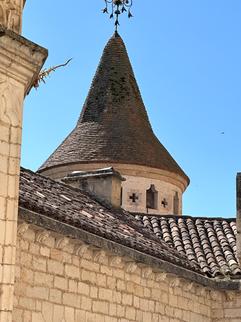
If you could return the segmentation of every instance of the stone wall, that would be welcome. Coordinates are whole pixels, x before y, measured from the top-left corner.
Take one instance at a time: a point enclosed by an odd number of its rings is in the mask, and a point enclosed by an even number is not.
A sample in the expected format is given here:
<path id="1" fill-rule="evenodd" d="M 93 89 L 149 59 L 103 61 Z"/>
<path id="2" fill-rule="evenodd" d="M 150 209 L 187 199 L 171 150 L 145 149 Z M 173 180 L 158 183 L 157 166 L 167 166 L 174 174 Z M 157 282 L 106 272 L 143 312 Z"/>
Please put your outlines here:
<path id="1" fill-rule="evenodd" d="M 0 76 L 0 161 L 1 166 L 0 171 L 0 223 L 1 227 L 0 246 L 0 312 L 0 321 L 10 321 L 11 319 L 12 300 L 14 277 L 14 271 L 16 240 L 17 216 L 19 175 L 20 153 L 21 129 L 21 123 L 15 122 L 13 115 L 11 115 L 11 108 L 15 113 L 21 120 L 21 103 L 23 100 L 23 88 L 17 87 L 17 82 L 14 83 L 12 91 L 16 91 L 16 93 L 20 93 L 19 98 L 19 103 L 17 95 L 10 100 L 7 99 L 10 94 L 7 89 L 12 87 L 9 79 L 1 83 L 1 74 Z"/>
<path id="2" fill-rule="evenodd" d="M 22 113 L 24 96 L 31 86 L 33 79 L 37 76 L 48 52 L 0 26 L 0 120 L 0 224 L 1 228 L 0 241 L 0 322 L 11 322 L 11 313 L 13 305 L 13 292 L 16 239 L 17 222 L 20 163 L 21 137 L 22 131 Z M 6 8 L 0 6 L 0 12 L 6 13 L 2 8 Z M 5 6 L 13 1 L 4 1 Z M 1 6 L 3 2 L 0 1 Z"/>
<path id="3" fill-rule="evenodd" d="M 14 313 L 13 322 L 93 322 L 126 322 L 131 321 L 146 322 L 150 321 L 155 322 L 212 322 L 211 314 L 212 292 L 205 288 L 160 272 L 154 272 L 150 267 L 135 263 L 128 258 L 116 256 L 85 244 L 45 231 L 41 231 L 36 227 L 22 223 L 18 228 L 17 258 Z"/>
<path id="4" fill-rule="evenodd" d="M 100 163 L 78 164 L 65 165 L 51 168 L 40 172 L 42 174 L 55 180 L 59 180 L 65 177 L 70 173 L 74 171 L 92 171 L 98 169 L 112 167 L 128 180 L 122 182 L 123 191 L 122 198 L 122 207 L 129 211 L 147 213 L 146 202 L 146 190 L 150 188 L 151 184 L 154 184 L 159 193 L 159 197 L 157 203 L 157 209 L 149 209 L 148 213 L 157 214 L 182 214 L 182 196 L 189 183 L 178 175 L 170 172 L 145 166 L 126 164 L 113 163 Z M 136 205 L 131 204 L 128 199 L 130 192 L 134 193 L 139 191 L 139 199 Z M 173 204 L 175 196 L 178 196 L 178 206 L 175 208 Z M 167 202 L 167 206 L 164 208 L 161 203 L 165 198 Z"/>
<path id="5" fill-rule="evenodd" d="M 156 191 L 156 204 L 155 208 L 149 209 L 148 208 L 148 212 L 152 214 L 174 214 L 172 213 L 181 214 L 182 212 L 182 192 L 180 188 L 171 183 L 163 181 L 150 178 L 141 177 L 133 176 L 124 176 L 125 180 L 122 184 L 123 189 L 122 196 L 122 207 L 130 212 L 134 212 L 147 213 L 146 191 L 153 185 Z M 137 198 L 134 203 L 132 197 L 134 193 Z M 174 205 L 176 199 L 176 207 Z M 176 212 L 174 208 L 177 208 Z"/>
<path id="6" fill-rule="evenodd" d="M 213 310 L 212 314 L 213 318 L 213 322 L 240 322 L 241 320 L 241 292 L 234 292 L 230 291 L 223 295 L 221 301 L 215 301 L 213 304 Z"/>

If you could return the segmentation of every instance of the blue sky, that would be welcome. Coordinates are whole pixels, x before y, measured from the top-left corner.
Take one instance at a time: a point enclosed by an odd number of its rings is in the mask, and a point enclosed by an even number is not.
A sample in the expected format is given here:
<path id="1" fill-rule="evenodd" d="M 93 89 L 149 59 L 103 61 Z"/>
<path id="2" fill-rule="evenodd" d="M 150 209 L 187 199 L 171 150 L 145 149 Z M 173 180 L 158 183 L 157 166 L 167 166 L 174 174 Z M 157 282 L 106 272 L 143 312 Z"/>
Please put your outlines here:
<path id="1" fill-rule="evenodd" d="M 191 179 L 191 183 L 184 196 L 184 213 L 194 215 L 235 217 L 235 181 L 236 173 L 241 170 L 241 128 L 240 124 L 241 114 L 241 0 L 211 0 L 159 0 L 147 1 L 133 0 L 133 19 L 121 18 L 120 33 L 126 44 L 154 132 Z M 104 0 L 80 1 L 75 0 L 27 1 L 25 9 L 23 35 L 33 41 L 49 49 L 49 57 L 45 66 L 49 67 L 64 62 L 69 58 L 73 57 L 71 64 L 64 69 L 56 71 L 37 91 L 33 90 L 25 100 L 22 157 L 22 166 L 36 170 L 61 142 L 75 125 L 105 44 L 113 32 L 113 22 L 100 12 L 104 5 Z"/>

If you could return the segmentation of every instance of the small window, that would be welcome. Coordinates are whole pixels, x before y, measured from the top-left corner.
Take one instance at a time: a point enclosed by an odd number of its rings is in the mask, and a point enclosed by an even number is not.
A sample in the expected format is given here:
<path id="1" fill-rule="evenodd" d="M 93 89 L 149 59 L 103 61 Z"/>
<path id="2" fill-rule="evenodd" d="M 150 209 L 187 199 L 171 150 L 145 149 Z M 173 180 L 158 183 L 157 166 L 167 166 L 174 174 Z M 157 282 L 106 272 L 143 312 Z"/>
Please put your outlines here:
<path id="1" fill-rule="evenodd" d="M 179 199 L 178 192 L 176 192 L 173 199 L 173 212 L 175 215 L 179 214 Z"/>
<path id="2" fill-rule="evenodd" d="M 122 207 L 123 201 L 123 189 L 121 186 L 120 197 L 120 204 Z"/>
<path id="3" fill-rule="evenodd" d="M 158 192 L 156 190 L 154 185 L 151 185 L 149 189 L 146 192 L 146 208 L 151 209 L 157 209 L 157 204 Z"/>

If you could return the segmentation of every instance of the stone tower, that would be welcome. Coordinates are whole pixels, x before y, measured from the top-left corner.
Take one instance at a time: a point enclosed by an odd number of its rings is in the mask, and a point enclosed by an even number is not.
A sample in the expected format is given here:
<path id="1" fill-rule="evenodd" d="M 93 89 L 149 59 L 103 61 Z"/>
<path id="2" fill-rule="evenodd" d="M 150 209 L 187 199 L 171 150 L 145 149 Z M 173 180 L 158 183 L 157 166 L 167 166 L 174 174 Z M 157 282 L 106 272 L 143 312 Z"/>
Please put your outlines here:
<path id="1" fill-rule="evenodd" d="M 183 171 L 156 137 L 152 130 L 146 111 L 134 74 L 123 40 L 116 31 L 106 46 L 79 119 L 75 128 L 64 141 L 40 168 L 38 172 L 58 180 L 75 171 L 88 171 L 112 166 L 126 179 L 122 184 L 122 207 L 128 211 L 158 214 L 182 213 L 182 195 L 189 183 L 189 179 Z"/>
<path id="2" fill-rule="evenodd" d="M 0 227 L 1 231 L 0 236 L 0 322 L 11 322 L 12 318 L 14 283 L 15 258 L 16 246 L 18 205 L 20 162 L 21 138 L 22 128 L 22 115 L 23 101 L 26 94 L 29 91 L 41 68 L 47 55 L 47 51 L 22 37 L 18 34 L 21 30 L 22 20 L 23 0 L 1 0 L 0 3 Z"/>

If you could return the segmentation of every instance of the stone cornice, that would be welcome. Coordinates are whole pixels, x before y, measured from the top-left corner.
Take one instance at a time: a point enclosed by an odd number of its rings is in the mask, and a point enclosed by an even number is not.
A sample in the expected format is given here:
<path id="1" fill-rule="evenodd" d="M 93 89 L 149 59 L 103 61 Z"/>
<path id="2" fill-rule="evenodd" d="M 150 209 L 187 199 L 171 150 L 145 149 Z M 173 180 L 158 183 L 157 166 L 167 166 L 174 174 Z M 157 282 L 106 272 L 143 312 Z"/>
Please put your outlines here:
<path id="1" fill-rule="evenodd" d="M 123 175 L 142 177 L 159 180 L 170 183 L 179 187 L 183 193 L 185 191 L 189 183 L 185 178 L 179 175 L 165 170 L 134 164 L 130 164 L 118 163 L 110 161 L 109 162 L 103 161 L 103 163 L 99 162 L 98 163 L 89 161 L 91 162 L 85 163 L 72 163 L 54 166 L 46 168 L 43 170 L 38 170 L 39 173 L 52 178 L 57 179 L 65 177 L 69 173 L 73 171 L 79 171 L 77 170 L 85 171 L 103 168 L 112 167 Z"/>
<path id="2" fill-rule="evenodd" d="M 51 231 L 59 234 L 85 243 L 94 247 L 103 248 L 103 250 L 113 253 L 115 256 L 126 257 L 130 258 L 133 261 L 130 263 L 145 265 L 153 270 L 153 272 L 160 272 L 160 274 L 171 274 L 176 276 L 181 279 L 188 281 L 191 283 L 196 283 L 210 289 L 240 291 L 240 280 L 224 280 L 212 279 L 196 273 L 168 262 L 141 252 L 136 250 L 106 239 L 83 230 L 55 220 L 45 216 L 25 209 L 20 207 L 19 210 L 19 219 L 31 225 L 35 225 L 47 231 Z"/>
<path id="3" fill-rule="evenodd" d="M 8 30 L 2 26 L 0 26 L 0 68 L 1 74 L 13 79 L 20 83 L 24 85 L 25 91 L 25 96 L 29 92 L 32 87 L 32 85 L 38 75 L 41 68 L 47 58 L 48 52 L 45 48 L 41 47 L 34 43 L 17 34 L 12 31 Z"/>

